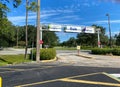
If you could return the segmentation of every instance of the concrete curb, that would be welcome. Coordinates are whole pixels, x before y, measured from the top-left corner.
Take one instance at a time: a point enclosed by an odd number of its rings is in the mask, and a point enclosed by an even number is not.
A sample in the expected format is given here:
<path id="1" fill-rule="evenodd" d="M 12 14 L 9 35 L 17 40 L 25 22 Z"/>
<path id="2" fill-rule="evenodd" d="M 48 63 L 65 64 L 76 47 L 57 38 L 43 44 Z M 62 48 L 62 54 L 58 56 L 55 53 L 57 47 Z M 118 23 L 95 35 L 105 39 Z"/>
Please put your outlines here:
<path id="1" fill-rule="evenodd" d="M 76 56 L 84 57 L 85 58 L 94 59 L 94 57 L 84 55 L 80 55 L 79 53 L 79 55 L 77 54 Z"/>
<path id="2" fill-rule="evenodd" d="M 58 58 L 56 56 L 54 59 L 48 60 L 43 60 L 39 61 L 44 63 L 47 62 L 52 62 L 57 61 Z"/>

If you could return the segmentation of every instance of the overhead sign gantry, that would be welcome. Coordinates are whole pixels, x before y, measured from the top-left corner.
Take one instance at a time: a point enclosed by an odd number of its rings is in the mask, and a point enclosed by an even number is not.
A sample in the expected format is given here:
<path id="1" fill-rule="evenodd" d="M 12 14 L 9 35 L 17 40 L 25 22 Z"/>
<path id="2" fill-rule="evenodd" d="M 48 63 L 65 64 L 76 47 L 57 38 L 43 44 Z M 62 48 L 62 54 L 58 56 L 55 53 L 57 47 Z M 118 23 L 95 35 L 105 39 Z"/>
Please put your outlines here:
<path id="1" fill-rule="evenodd" d="M 62 25 L 49 24 L 48 27 L 49 32 L 50 31 L 54 31 L 58 32 L 62 31 Z"/>
<path id="2" fill-rule="evenodd" d="M 82 31 L 84 33 L 95 33 L 95 31 L 94 27 L 87 26 L 83 28 Z"/>
<path id="3" fill-rule="evenodd" d="M 68 25 L 70 26 L 62 25 L 54 24 L 50 24 L 46 26 L 48 26 L 48 31 L 52 31 L 59 32 L 63 31 L 66 32 L 81 33 L 95 33 L 95 31 L 94 27 L 88 26 L 74 26 Z"/>
<path id="4" fill-rule="evenodd" d="M 73 33 L 77 32 L 76 33 L 82 32 L 82 27 L 80 26 L 65 26 L 64 29 L 65 32 L 75 32 Z"/>

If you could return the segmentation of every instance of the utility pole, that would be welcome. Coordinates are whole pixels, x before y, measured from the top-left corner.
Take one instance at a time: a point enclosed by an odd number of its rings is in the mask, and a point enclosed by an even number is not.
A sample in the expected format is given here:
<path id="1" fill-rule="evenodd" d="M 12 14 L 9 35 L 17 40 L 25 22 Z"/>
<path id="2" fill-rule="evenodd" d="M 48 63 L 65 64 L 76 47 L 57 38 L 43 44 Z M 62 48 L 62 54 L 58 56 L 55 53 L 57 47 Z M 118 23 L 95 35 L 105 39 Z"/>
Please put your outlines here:
<path id="1" fill-rule="evenodd" d="M 105 15 L 108 16 L 108 22 L 109 30 L 110 40 L 109 39 L 110 48 L 112 48 L 112 44 L 111 40 L 112 41 L 111 37 L 111 33 L 110 22 L 110 15 L 108 14 Z"/>
<path id="2" fill-rule="evenodd" d="M 37 0 L 37 35 L 36 48 L 36 62 L 39 62 L 40 60 L 40 42 L 39 44 L 40 38 L 40 0 Z"/>

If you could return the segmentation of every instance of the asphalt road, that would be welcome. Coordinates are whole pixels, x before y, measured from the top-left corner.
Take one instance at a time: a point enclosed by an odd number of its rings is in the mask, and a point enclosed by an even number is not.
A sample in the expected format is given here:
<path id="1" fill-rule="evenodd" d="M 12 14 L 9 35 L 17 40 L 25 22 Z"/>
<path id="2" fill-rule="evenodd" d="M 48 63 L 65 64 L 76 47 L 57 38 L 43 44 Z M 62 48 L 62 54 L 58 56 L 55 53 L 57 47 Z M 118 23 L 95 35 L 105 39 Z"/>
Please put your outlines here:
<path id="1" fill-rule="evenodd" d="M 110 76 L 109 77 L 109 73 L 119 73 L 120 69 L 120 68 L 104 68 L 80 66 L 73 66 L 68 64 L 56 62 L 46 63 L 42 63 L 42 62 L 38 64 L 23 64 L 14 66 L 0 67 L 0 76 L 2 77 L 3 81 L 3 87 L 15 87 L 13 86 L 22 87 L 120 87 L 120 83 L 119 81 L 115 79 Z"/>
<path id="2" fill-rule="evenodd" d="M 115 73 L 119 73 L 120 71 L 119 64 L 118 66 L 119 61 L 119 57 L 114 59 L 107 56 L 104 57 L 108 57 L 107 58 L 103 58 L 104 56 L 94 56 L 96 55 L 92 56 L 96 58 L 92 59 L 88 59 L 80 57 L 73 55 L 78 51 L 57 51 L 58 54 L 60 54 L 61 58 L 57 61 L 47 63 L 45 62 L 24 64 L 8 66 L 4 67 L 0 67 L 0 76 L 2 77 L 3 83 L 3 87 L 120 87 L 120 80 L 117 79 L 111 76 L 110 74 Z M 13 54 L 14 52 L 17 54 L 21 54 L 25 52 L 22 50 L 18 50 L 18 51 L 11 49 L 14 51 L 8 50 L 7 50 L 9 54 Z M 7 52 L 1 51 L 1 55 L 2 54 Z M 90 54 L 86 54 L 84 51 L 85 55 L 89 55 Z M 109 57 L 109 62 L 108 60 Z M 87 52 L 89 52 L 88 50 Z M 108 67 L 109 65 L 109 69 Z M 116 67 L 117 66 L 119 67 Z M 112 67 L 114 68 L 111 68 Z"/>

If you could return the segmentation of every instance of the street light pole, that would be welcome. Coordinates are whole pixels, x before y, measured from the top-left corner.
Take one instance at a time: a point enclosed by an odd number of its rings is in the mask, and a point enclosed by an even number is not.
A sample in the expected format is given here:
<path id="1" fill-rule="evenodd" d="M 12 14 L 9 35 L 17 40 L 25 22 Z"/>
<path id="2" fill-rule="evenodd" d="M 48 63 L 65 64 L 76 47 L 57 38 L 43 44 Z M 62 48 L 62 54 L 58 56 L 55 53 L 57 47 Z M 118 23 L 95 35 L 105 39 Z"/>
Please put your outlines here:
<path id="1" fill-rule="evenodd" d="M 36 48 L 36 62 L 39 62 L 40 60 L 40 42 L 39 44 L 40 38 L 40 0 L 37 0 L 37 35 Z"/>
<path id="2" fill-rule="evenodd" d="M 110 15 L 108 14 L 105 15 L 108 16 L 108 23 L 109 29 L 110 41 L 109 39 L 110 49 L 112 47 L 111 44 L 111 33 L 110 22 Z"/>

